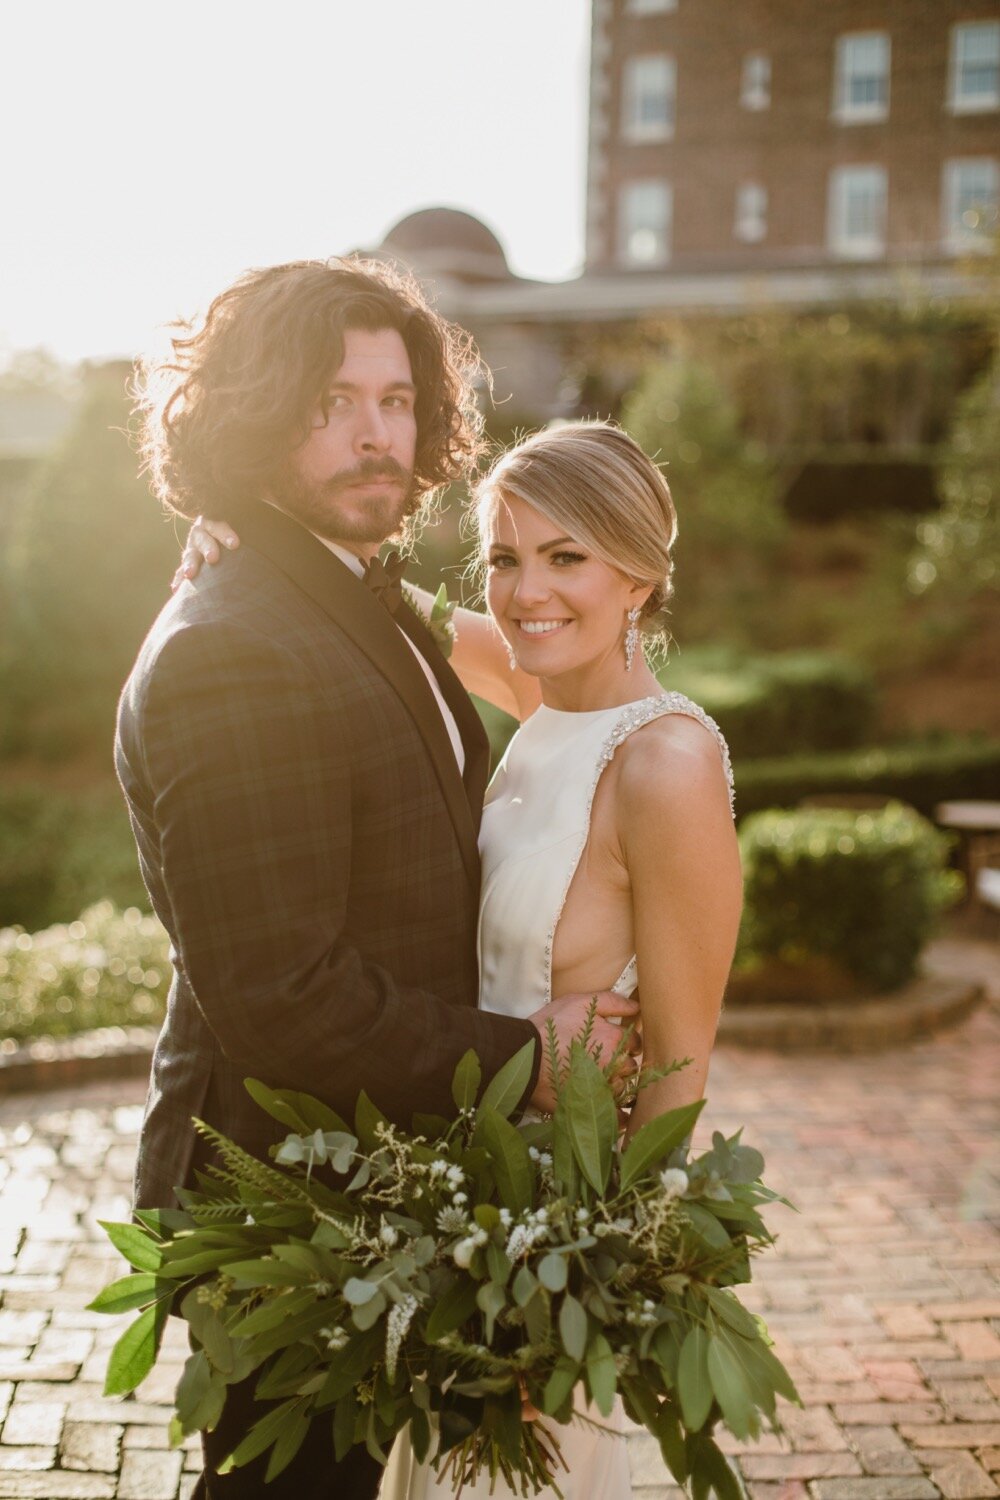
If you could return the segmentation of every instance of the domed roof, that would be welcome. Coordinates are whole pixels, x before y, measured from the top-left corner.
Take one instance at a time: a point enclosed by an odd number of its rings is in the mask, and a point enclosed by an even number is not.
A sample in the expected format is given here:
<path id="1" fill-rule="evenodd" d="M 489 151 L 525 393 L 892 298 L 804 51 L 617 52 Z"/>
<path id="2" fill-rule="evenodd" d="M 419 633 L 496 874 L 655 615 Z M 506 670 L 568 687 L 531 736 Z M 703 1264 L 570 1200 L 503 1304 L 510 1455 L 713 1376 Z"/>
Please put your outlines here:
<path id="1" fill-rule="evenodd" d="M 463 279 L 508 279 L 510 274 L 504 250 L 495 234 L 479 219 L 464 211 L 443 207 L 432 207 L 405 216 L 388 231 L 380 248 L 394 253 L 421 266 L 431 264 L 437 269 L 446 269 Z"/>

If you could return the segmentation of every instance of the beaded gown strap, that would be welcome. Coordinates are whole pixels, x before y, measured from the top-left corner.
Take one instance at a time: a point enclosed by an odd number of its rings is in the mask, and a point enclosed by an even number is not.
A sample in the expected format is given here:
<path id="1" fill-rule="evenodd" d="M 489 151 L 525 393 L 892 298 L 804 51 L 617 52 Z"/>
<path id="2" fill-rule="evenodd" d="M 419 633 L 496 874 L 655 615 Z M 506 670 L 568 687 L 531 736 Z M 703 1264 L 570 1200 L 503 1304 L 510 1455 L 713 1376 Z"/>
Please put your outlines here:
<path id="1" fill-rule="evenodd" d="M 719 748 L 727 783 L 731 816 L 735 817 L 735 787 L 728 745 L 716 721 L 699 705 L 680 692 L 668 692 L 634 702 L 626 706 L 601 747 L 588 795 L 585 824 L 581 840 L 572 860 L 556 914 L 546 938 L 545 953 L 545 993 L 548 1000 L 552 999 L 552 965 L 555 936 L 575 874 L 589 838 L 592 807 L 601 776 L 619 748 L 632 733 L 654 720 L 669 714 L 679 714 L 696 719 L 714 735 Z M 634 955 L 612 987 L 617 992 L 628 995 L 638 983 L 636 960 Z"/>

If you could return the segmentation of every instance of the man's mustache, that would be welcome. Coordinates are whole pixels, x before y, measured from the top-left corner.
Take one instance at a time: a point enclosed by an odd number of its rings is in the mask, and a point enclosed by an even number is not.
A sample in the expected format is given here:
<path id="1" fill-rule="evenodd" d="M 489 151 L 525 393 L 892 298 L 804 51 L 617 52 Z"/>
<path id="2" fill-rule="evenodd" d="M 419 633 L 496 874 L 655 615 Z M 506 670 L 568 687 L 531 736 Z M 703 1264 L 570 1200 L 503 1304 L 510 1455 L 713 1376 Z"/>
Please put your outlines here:
<path id="1" fill-rule="evenodd" d="M 380 460 L 364 460 L 357 466 L 349 470 L 345 470 L 325 481 L 323 488 L 329 494 L 338 494 L 344 490 L 359 484 L 363 484 L 386 480 L 396 481 L 407 487 L 411 481 L 412 475 L 396 461 L 388 457 Z"/>

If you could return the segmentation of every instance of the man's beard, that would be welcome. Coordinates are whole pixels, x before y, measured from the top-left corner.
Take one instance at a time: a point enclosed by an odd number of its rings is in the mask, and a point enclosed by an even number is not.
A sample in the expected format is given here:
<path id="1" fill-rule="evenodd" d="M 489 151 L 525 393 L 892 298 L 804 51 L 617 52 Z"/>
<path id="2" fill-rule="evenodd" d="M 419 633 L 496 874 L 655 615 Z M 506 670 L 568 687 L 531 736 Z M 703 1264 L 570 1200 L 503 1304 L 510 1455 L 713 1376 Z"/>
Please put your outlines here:
<path id="1" fill-rule="evenodd" d="M 403 524 L 419 507 L 421 496 L 414 486 L 412 471 L 408 471 L 391 458 L 363 460 L 356 468 L 342 472 L 325 481 L 309 482 L 289 465 L 275 486 L 273 499 L 275 503 L 315 534 L 333 542 L 380 544 L 399 532 Z M 384 493 L 359 497 L 358 508 L 347 512 L 338 503 L 339 496 L 350 487 L 387 478 L 398 482 L 399 486 Z"/>

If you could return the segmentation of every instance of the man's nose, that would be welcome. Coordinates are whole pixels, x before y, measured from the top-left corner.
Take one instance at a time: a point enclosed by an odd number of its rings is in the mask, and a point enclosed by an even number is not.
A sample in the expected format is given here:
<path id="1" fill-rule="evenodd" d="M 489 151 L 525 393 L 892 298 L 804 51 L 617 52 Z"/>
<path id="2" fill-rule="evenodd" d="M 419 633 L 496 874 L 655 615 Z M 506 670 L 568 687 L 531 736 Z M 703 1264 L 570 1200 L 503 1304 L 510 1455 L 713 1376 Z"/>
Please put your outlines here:
<path id="1" fill-rule="evenodd" d="M 384 413 L 376 403 L 363 405 L 359 410 L 355 438 L 355 445 L 358 450 L 365 453 L 384 453 L 390 447 L 391 437 Z"/>

